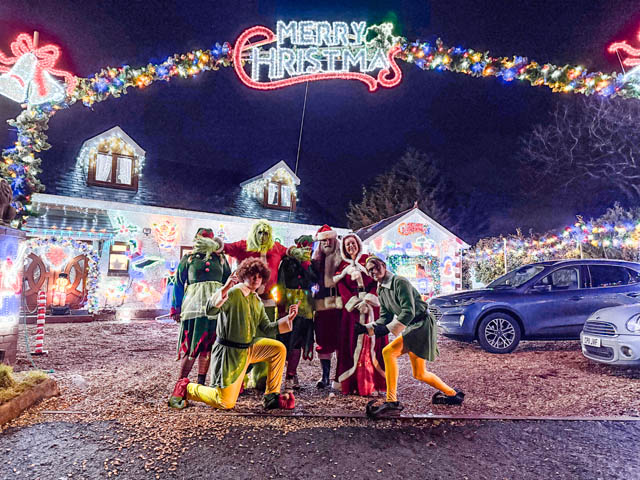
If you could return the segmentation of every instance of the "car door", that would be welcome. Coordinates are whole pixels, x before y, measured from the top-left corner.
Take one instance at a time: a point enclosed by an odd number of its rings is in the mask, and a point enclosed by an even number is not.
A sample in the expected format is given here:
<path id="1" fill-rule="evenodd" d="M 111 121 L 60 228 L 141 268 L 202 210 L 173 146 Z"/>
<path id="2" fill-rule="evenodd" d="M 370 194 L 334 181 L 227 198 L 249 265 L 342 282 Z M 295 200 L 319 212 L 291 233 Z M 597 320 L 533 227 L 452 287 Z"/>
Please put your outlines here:
<path id="1" fill-rule="evenodd" d="M 527 306 L 525 331 L 527 338 L 555 339 L 570 338 L 578 338 L 583 325 L 587 318 L 589 309 L 585 301 L 585 270 L 579 265 L 571 265 L 557 268 L 538 280 L 527 292 Z"/>
<path id="2" fill-rule="evenodd" d="M 585 299 L 591 313 L 603 308 L 635 303 L 640 301 L 638 297 L 639 291 L 640 274 L 636 271 L 625 266 L 602 264 L 587 265 L 588 272 L 587 285 L 589 287 Z"/>

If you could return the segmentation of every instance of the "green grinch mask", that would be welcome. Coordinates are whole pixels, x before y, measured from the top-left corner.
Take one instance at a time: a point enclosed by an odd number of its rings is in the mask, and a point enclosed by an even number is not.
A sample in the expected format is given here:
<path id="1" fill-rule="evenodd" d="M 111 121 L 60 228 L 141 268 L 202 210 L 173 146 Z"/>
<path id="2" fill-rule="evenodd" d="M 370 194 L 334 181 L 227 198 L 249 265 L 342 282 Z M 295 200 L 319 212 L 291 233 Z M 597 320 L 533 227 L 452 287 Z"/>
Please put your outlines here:
<path id="1" fill-rule="evenodd" d="M 271 225 L 265 220 L 259 220 L 252 225 L 252 226 L 247 239 L 247 250 L 266 254 L 273 246 L 275 242 L 273 238 L 273 233 Z"/>

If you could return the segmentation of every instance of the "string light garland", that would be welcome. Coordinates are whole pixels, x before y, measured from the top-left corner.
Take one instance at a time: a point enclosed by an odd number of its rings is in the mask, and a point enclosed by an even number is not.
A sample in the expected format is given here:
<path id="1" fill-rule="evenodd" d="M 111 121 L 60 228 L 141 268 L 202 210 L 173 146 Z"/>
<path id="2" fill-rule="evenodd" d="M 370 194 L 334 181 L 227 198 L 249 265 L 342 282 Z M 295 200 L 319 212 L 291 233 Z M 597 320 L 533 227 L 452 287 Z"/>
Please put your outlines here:
<path id="1" fill-rule="evenodd" d="M 172 78 L 190 78 L 202 72 L 232 66 L 244 84 L 254 81 L 244 72 L 243 65 L 250 58 L 242 52 L 255 45 L 246 43 L 254 34 L 261 34 L 267 38 L 274 33 L 266 27 L 254 27 L 243 32 L 236 43 L 235 51 L 228 42 L 216 43 L 212 48 L 174 55 L 161 62 L 135 68 L 127 65 L 119 67 L 106 67 L 91 77 L 85 78 L 73 77 L 70 73 L 53 69 L 61 50 L 53 44 L 38 49 L 28 34 L 21 34 L 12 45 L 13 58 L 0 53 L 0 73 L 0 89 L 16 100 L 26 94 L 26 109 L 14 120 L 9 120 L 9 124 L 16 128 L 18 138 L 14 146 L 3 150 L 0 165 L 0 176 L 9 180 L 13 191 L 13 204 L 18 214 L 14 226 L 21 227 L 30 215 L 31 194 L 44 190 L 38 179 L 41 159 L 35 155 L 49 147 L 45 133 L 49 118 L 59 110 L 70 106 L 79 101 L 88 108 L 111 97 L 117 98 L 127 93 L 127 88 L 145 88 L 158 81 L 168 81 Z M 507 83 L 516 80 L 527 81 L 533 86 L 546 86 L 556 92 L 568 92 L 609 97 L 640 98 L 640 73 L 633 70 L 626 75 L 616 73 L 590 72 L 578 65 L 539 64 L 524 57 L 493 57 L 486 53 L 460 47 L 446 47 L 439 38 L 434 44 L 417 41 L 408 44 L 400 37 L 393 37 L 391 23 L 367 27 L 375 34 L 371 46 L 384 46 L 388 54 L 387 61 L 389 68 L 381 69 L 376 78 L 365 75 L 368 79 L 352 77 L 357 72 L 327 72 L 323 78 L 332 79 L 357 79 L 365 82 L 372 92 L 379 85 L 389 88 L 400 83 L 403 74 L 394 60 L 399 59 L 414 64 L 422 70 L 450 71 L 477 77 L 498 77 Z M 19 68 L 24 84 L 31 81 L 36 86 L 28 91 L 36 91 L 32 101 L 23 86 L 11 81 L 10 68 Z M 637 57 L 640 51 L 624 42 L 616 42 L 609 47 L 610 52 L 622 52 L 632 57 Z M 305 75 L 281 80 L 280 87 L 322 78 Z M 56 93 L 55 82 L 51 75 L 64 77 L 66 85 L 64 99 Z M 640 64 L 640 58 L 628 58 L 623 62 L 630 66 Z M 259 88 L 272 89 L 275 82 L 263 82 Z M 32 54 L 37 60 L 32 73 L 29 65 L 33 63 Z"/>
<path id="2" fill-rule="evenodd" d="M 27 251 L 45 251 L 50 248 L 59 249 L 66 252 L 71 252 L 67 258 L 71 259 L 73 255 L 81 254 L 86 256 L 87 262 L 87 277 L 85 286 L 86 290 L 87 300 L 86 307 L 89 313 L 96 313 L 98 310 L 99 298 L 98 294 L 99 288 L 99 271 L 98 267 L 99 257 L 97 253 L 93 247 L 85 243 L 77 241 L 73 239 L 54 237 L 38 237 L 27 240 L 26 245 Z M 45 254 L 44 258 L 47 258 Z"/>

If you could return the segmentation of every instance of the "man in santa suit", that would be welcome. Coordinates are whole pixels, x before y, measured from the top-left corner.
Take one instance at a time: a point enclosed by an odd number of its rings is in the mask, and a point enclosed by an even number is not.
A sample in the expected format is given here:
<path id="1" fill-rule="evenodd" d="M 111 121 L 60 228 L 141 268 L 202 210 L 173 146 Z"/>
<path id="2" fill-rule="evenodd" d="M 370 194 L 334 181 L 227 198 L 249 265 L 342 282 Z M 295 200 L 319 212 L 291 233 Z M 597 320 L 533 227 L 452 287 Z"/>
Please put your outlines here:
<path id="1" fill-rule="evenodd" d="M 325 224 L 317 232 L 314 238 L 319 244 L 312 258 L 312 266 L 318 277 L 318 290 L 314 295 L 314 327 L 317 345 L 316 350 L 321 363 L 322 371 L 322 377 L 317 383 L 317 388 L 323 389 L 331 386 L 331 360 L 333 353 L 337 351 L 339 343 L 338 333 L 340 328 L 340 323 L 342 312 L 342 302 L 333 278 L 342 259 L 338 246 L 337 233 Z"/>
<path id="2" fill-rule="evenodd" d="M 287 248 L 274 239 L 271 225 L 266 220 L 257 220 L 252 226 L 247 239 L 224 244 L 224 254 L 234 258 L 240 263 L 247 258 L 260 258 L 266 263 L 270 271 L 270 277 L 257 292 L 263 303 L 267 314 L 271 321 L 276 320 L 276 303 L 271 292 L 277 283 L 278 269 L 281 261 L 287 254 L 303 262 L 305 255 L 305 249 L 308 256 L 310 249 L 298 248 L 294 246 Z M 266 383 L 267 373 L 267 363 L 263 362 L 254 365 L 248 387 L 253 388 L 260 388 Z M 275 338 L 263 332 L 258 332 L 258 337 Z"/>

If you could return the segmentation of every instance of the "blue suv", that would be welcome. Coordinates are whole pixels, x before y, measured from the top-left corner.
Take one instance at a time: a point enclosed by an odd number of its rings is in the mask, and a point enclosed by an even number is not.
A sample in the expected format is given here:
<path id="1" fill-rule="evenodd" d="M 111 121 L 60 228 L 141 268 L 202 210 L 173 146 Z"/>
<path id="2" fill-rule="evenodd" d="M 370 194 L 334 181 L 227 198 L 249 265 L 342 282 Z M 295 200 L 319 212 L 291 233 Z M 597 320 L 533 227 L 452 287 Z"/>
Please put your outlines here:
<path id="1" fill-rule="evenodd" d="M 429 309 L 443 329 L 446 336 L 467 341 L 477 340 L 486 351 L 493 353 L 511 353 L 522 339 L 550 340 L 579 339 L 583 325 L 591 314 L 602 308 L 640 302 L 640 263 L 612 260 L 560 260 L 530 264 L 512 271 L 495 280 L 483 289 L 466 291 L 435 297 L 429 301 Z"/>

